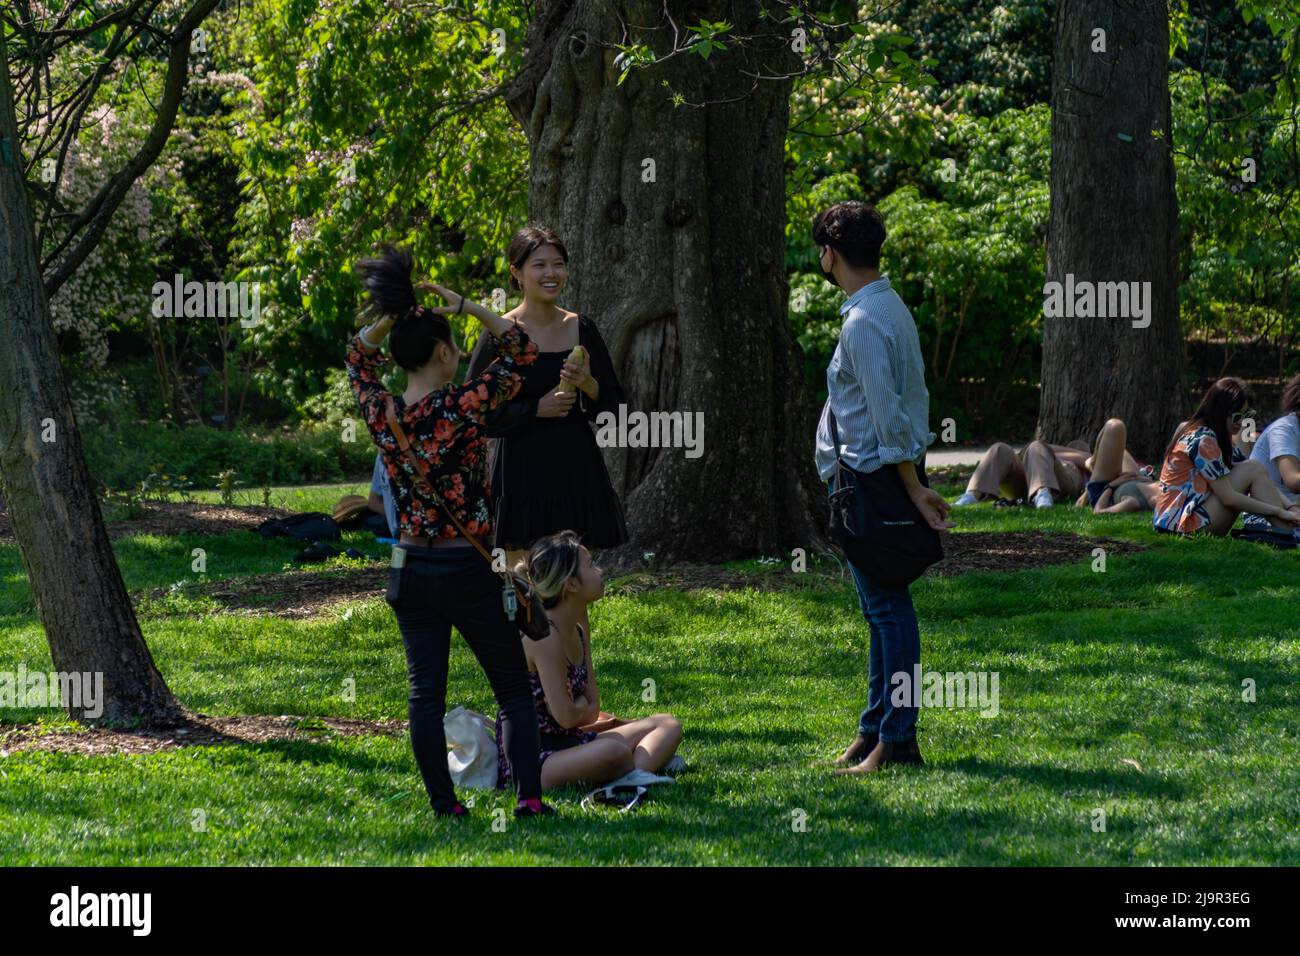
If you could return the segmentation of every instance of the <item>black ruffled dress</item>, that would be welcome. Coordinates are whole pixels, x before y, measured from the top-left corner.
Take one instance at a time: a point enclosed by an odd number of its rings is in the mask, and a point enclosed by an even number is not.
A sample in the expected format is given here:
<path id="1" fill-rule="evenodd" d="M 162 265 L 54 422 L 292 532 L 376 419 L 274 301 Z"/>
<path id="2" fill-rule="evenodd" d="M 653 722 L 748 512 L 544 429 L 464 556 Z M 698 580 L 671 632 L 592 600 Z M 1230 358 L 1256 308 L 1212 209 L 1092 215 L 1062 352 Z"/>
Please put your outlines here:
<path id="1" fill-rule="evenodd" d="M 490 474 L 491 504 L 495 517 L 495 545 L 511 550 L 525 548 L 540 537 L 563 530 L 574 530 L 589 549 L 611 547 L 628 541 L 624 513 L 605 466 L 592 424 L 603 410 L 617 414 L 619 405 L 626 400 L 609 354 L 595 324 L 584 316 L 579 316 L 579 340 L 589 356 L 591 374 L 599 384 L 599 399 L 593 402 L 581 391 L 569 414 L 562 418 L 539 418 L 536 414 L 539 399 L 557 387 L 561 369 L 570 351 L 540 352 L 535 362 L 520 369 L 524 381 L 516 398 L 500 406 L 489 420 L 487 435 L 494 440 Z M 496 357 L 490 335 L 481 335 L 471 357 L 468 378 L 478 375 Z"/>

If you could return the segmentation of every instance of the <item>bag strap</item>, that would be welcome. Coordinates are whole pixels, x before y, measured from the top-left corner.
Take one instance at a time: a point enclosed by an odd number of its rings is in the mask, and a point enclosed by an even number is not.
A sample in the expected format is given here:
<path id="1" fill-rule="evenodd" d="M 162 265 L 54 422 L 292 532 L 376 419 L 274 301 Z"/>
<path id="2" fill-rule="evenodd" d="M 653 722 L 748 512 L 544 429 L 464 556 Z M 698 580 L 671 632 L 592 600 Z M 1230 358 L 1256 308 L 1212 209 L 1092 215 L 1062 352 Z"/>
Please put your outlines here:
<path id="1" fill-rule="evenodd" d="M 393 397 L 390 393 L 386 398 L 386 417 L 387 423 L 398 443 L 399 449 L 408 462 L 413 466 L 419 476 L 421 489 L 424 494 L 439 505 L 461 535 L 467 539 L 489 563 L 493 564 L 493 558 L 477 539 L 470 534 L 437 494 L 428 478 L 425 463 L 412 451 L 409 439 L 401 425 L 397 414 Z"/>
<path id="2" fill-rule="evenodd" d="M 842 458 L 836 418 L 828 396 L 827 403 L 827 410 L 831 432 L 837 474 L 841 474 L 850 468 Z"/>

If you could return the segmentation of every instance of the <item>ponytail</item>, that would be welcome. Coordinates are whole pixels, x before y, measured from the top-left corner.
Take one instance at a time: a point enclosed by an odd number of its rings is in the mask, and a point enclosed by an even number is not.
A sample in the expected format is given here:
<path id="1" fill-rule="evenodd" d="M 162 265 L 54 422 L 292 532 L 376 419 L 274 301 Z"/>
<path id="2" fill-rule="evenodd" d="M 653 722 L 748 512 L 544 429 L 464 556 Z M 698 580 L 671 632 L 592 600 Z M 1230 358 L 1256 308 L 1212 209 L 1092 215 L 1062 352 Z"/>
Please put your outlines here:
<path id="1" fill-rule="evenodd" d="M 562 598 L 565 582 L 578 574 L 581 558 L 581 546 L 578 535 L 572 531 L 562 531 L 537 540 L 532 546 L 525 562 L 520 562 L 520 567 L 526 567 L 527 574 L 547 610 L 554 608 Z"/>
<path id="2" fill-rule="evenodd" d="M 415 371 L 427 364 L 437 344 L 443 343 L 453 347 L 453 336 L 447 318 L 425 309 L 418 302 L 411 279 L 413 260 L 409 250 L 389 246 L 378 257 L 361 259 L 357 264 L 363 287 L 367 290 L 368 299 L 363 312 L 375 318 L 390 316 L 396 319 L 390 334 L 390 349 L 399 366 L 408 371 Z"/>

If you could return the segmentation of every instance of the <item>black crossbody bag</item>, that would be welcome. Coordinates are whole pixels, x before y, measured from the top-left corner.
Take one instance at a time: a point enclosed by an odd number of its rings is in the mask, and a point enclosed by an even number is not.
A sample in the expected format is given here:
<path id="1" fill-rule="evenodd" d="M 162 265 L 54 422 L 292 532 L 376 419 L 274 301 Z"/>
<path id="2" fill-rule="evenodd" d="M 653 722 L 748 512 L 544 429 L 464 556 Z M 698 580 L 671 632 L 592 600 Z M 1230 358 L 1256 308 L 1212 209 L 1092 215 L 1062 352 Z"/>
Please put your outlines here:
<path id="1" fill-rule="evenodd" d="M 869 473 L 858 472 L 845 464 L 840 455 L 840 445 L 834 412 L 828 409 L 836 459 L 836 468 L 830 494 L 831 517 L 830 534 L 852 563 L 870 577 L 888 586 L 907 586 L 919 578 L 926 569 L 944 557 L 940 534 L 928 525 L 909 495 L 896 467 L 884 466 Z M 917 468 L 920 483 L 929 488 L 923 464 Z"/>

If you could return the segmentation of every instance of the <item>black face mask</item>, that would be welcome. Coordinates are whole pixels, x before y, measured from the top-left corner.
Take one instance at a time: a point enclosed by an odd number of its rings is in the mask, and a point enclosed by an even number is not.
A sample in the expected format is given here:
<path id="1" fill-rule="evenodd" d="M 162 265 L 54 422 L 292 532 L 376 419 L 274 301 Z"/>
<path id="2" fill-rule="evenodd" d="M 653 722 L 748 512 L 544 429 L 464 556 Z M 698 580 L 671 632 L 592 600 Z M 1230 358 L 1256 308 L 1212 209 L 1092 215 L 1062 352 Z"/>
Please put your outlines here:
<path id="1" fill-rule="evenodd" d="M 833 272 L 825 269 L 820 266 L 820 256 L 819 259 L 819 269 L 824 277 L 829 283 L 838 288 L 838 283 L 834 277 Z"/>

